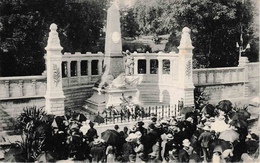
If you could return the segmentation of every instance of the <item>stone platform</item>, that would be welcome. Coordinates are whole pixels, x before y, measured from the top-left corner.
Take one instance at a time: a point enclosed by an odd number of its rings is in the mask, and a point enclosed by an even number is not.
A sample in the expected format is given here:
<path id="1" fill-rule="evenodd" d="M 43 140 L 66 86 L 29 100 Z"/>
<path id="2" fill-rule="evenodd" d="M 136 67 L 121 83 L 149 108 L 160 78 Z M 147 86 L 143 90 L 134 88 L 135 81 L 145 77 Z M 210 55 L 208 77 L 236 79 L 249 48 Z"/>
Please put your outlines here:
<path id="1" fill-rule="evenodd" d="M 135 104 L 139 104 L 140 106 L 139 97 L 139 92 L 137 88 L 124 88 L 126 87 L 119 88 L 113 89 L 115 88 L 101 89 L 94 87 L 93 89 L 94 93 L 93 93 L 92 97 L 87 100 L 86 99 L 86 104 L 85 108 L 90 112 L 92 113 L 103 112 L 105 108 L 108 108 L 109 106 L 113 106 L 116 108 L 120 107 L 120 105 L 122 102 L 121 98 L 123 97 L 122 94 L 126 98 L 130 96 L 132 97 L 132 102 Z"/>

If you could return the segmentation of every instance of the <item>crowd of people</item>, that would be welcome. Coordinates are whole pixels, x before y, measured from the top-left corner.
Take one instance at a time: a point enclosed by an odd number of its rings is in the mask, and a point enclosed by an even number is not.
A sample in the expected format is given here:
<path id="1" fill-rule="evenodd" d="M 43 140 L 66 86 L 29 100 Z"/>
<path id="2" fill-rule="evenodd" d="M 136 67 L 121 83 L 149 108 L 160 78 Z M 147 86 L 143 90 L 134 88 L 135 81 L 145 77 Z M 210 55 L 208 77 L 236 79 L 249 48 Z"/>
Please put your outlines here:
<path id="1" fill-rule="evenodd" d="M 203 111 L 196 110 L 179 116 L 166 118 L 158 119 L 156 115 L 152 116 L 149 122 L 138 121 L 134 126 L 121 128 L 117 125 L 115 125 L 113 130 L 118 133 L 118 137 L 116 143 L 107 142 L 103 140 L 101 135 L 98 135 L 93 123 L 89 122 L 90 128 L 86 133 L 89 143 L 89 151 L 90 155 L 89 160 L 93 162 L 106 162 L 110 163 L 115 162 L 134 162 L 138 163 L 145 162 L 210 162 L 218 163 L 233 162 L 258 162 L 259 138 L 256 133 L 248 132 L 248 125 L 243 124 L 245 121 L 247 124 L 248 115 L 244 114 L 236 114 L 237 112 L 233 110 L 228 111 L 220 108 L 209 106 L 214 110 L 210 109 L 206 109 Z"/>

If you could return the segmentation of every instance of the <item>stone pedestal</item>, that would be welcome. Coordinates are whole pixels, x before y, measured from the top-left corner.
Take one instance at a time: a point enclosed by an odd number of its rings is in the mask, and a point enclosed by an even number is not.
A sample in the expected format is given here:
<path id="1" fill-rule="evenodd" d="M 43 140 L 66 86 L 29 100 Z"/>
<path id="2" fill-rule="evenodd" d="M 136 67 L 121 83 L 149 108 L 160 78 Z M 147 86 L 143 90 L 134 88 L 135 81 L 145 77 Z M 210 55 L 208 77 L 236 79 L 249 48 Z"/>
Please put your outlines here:
<path id="1" fill-rule="evenodd" d="M 93 88 L 94 93 L 92 97 L 86 100 L 87 110 L 95 113 L 99 112 L 103 112 L 106 107 L 113 106 L 118 108 L 122 102 L 120 99 L 123 93 L 125 97 L 132 96 L 134 104 L 139 104 L 139 95 L 137 87 L 132 87 L 130 84 L 126 83 L 127 77 L 124 77 L 125 68 L 125 64 L 122 53 L 122 44 L 121 35 L 120 20 L 120 16 L 118 6 L 115 0 L 111 7 L 108 9 L 107 16 L 106 36 L 105 45 L 104 71 L 100 80 L 96 83 L 96 87 Z"/>
<path id="2" fill-rule="evenodd" d="M 60 46 L 60 42 L 57 31 L 57 25 L 55 24 L 51 24 L 50 29 L 50 31 L 47 46 L 45 49 L 47 51 L 47 55 L 45 57 L 46 61 L 47 79 L 47 88 L 45 97 L 46 101 L 45 109 L 48 114 L 60 115 L 64 115 L 65 110 L 64 107 L 64 100 L 65 98 L 62 86 L 62 81 L 61 74 L 62 74 L 61 70 L 61 66 L 62 52 L 61 54 L 62 47 Z"/>
<path id="3" fill-rule="evenodd" d="M 186 27 L 182 29 L 182 35 L 180 43 L 180 46 L 178 47 L 179 51 L 178 74 L 178 83 L 177 85 L 178 89 L 178 93 L 179 97 L 183 99 L 184 104 L 185 108 L 187 106 L 194 106 L 194 90 L 193 77 L 193 73 L 192 68 L 193 70 L 192 62 L 192 58 L 193 54 L 192 51 L 194 47 L 192 46 L 191 42 L 190 33 L 190 29 Z"/>
<path id="4" fill-rule="evenodd" d="M 94 92 L 92 97 L 87 100 L 86 101 L 88 110 L 91 112 L 97 113 L 98 112 L 102 113 L 105 110 L 103 109 L 110 107 L 108 106 L 113 106 L 116 108 L 120 108 L 120 105 L 122 102 L 120 98 L 122 98 L 122 94 L 124 94 L 124 97 L 128 98 L 126 97 L 132 96 L 133 100 L 132 98 L 134 104 L 140 104 L 139 99 L 139 94 L 138 89 L 134 88 L 129 88 L 103 89 L 93 88 Z"/>

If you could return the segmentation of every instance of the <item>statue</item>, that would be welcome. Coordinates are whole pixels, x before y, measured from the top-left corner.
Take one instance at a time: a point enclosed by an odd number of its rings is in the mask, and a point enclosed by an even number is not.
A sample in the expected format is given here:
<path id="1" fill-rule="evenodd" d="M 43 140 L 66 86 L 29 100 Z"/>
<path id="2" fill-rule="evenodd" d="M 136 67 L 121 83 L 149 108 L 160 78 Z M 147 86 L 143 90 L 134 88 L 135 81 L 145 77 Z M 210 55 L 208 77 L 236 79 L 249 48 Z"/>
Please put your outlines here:
<path id="1" fill-rule="evenodd" d="M 130 52 L 128 51 L 130 50 L 125 50 L 127 51 L 122 53 L 126 55 L 125 64 L 125 74 L 126 76 L 130 76 L 134 74 L 134 59 Z"/>

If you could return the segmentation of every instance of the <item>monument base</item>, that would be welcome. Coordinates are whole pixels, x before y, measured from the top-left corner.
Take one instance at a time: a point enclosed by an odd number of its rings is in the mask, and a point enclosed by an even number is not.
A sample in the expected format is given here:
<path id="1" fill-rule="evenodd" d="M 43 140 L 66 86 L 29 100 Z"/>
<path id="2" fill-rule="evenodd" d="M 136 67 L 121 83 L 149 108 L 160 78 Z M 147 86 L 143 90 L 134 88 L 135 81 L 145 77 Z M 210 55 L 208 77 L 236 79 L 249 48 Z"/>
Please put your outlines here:
<path id="1" fill-rule="evenodd" d="M 87 100 L 86 101 L 86 107 L 87 111 L 94 113 L 102 113 L 106 107 L 107 108 L 113 106 L 116 108 L 120 108 L 120 104 L 122 103 L 121 97 L 122 99 L 122 94 L 123 94 L 125 98 L 132 96 L 132 101 L 135 105 L 136 104 L 140 105 L 139 98 L 139 92 L 137 88 L 120 88 L 112 89 L 114 88 L 108 89 L 101 89 L 94 87 L 93 90 L 94 92 L 92 96 Z"/>

